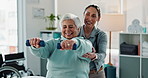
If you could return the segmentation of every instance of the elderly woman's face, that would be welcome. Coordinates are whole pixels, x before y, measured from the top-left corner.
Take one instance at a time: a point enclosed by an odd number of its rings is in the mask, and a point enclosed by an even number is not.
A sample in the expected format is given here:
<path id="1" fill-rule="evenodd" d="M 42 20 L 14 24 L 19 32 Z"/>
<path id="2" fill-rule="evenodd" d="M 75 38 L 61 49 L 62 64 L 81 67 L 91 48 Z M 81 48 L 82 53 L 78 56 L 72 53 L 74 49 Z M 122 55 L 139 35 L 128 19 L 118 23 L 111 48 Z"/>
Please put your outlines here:
<path id="1" fill-rule="evenodd" d="M 70 20 L 64 20 L 62 23 L 62 36 L 68 39 L 70 39 L 74 37 L 78 37 L 77 36 L 79 32 L 78 33 L 78 29 L 73 20 L 69 19 Z"/>

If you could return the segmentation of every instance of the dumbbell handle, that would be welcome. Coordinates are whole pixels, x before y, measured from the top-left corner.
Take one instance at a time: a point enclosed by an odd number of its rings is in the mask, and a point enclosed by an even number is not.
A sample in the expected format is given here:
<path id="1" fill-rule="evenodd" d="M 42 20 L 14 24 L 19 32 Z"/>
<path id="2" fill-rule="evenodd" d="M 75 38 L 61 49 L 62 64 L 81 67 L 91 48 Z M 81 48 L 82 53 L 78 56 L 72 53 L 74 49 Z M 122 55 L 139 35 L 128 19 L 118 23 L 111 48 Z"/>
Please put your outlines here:
<path id="1" fill-rule="evenodd" d="M 76 50 L 77 49 L 77 45 L 75 44 L 74 43 L 72 50 Z M 57 49 L 61 49 L 61 47 L 60 43 L 57 43 Z"/>
<path id="2" fill-rule="evenodd" d="M 45 47 L 45 43 L 42 39 L 39 43 L 39 44 L 41 47 Z M 29 40 L 26 40 L 26 46 L 31 46 Z"/>

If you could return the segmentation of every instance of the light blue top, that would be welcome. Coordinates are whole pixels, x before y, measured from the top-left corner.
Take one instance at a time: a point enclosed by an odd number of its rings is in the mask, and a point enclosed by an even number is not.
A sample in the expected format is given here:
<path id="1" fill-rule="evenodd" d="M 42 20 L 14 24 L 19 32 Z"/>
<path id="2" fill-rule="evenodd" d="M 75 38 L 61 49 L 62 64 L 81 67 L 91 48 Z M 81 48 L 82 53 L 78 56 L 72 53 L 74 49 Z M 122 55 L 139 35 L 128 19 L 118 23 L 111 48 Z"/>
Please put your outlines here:
<path id="1" fill-rule="evenodd" d="M 57 43 L 60 43 L 61 40 L 65 40 L 67 39 L 63 37 L 60 39 L 56 39 L 58 40 L 52 39 L 54 40 L 49 40 L 49 41 L 44 44 L 46 44 L 45 47 L 37 48 L 39 49 L 31 47 L 32 53 L 37 56 L 42 58 L 46 58 L 48 60 L 47 65 L 47 73 L 46 78 L 90 78 L 88 77 L 89 71 L 89 64 L 91 60 L 88 58 L 86 58 L 82 57 L 82 55 L 88 52 L 92 52 L 92 45 L 90 41 L 88 40 L 86 40 L 81 37 L 76 37 L 71 40 L 73 40 L 77 41 L 76 42 L 77 48 L 76 50 L 63 50 L 57 49 Z"/>

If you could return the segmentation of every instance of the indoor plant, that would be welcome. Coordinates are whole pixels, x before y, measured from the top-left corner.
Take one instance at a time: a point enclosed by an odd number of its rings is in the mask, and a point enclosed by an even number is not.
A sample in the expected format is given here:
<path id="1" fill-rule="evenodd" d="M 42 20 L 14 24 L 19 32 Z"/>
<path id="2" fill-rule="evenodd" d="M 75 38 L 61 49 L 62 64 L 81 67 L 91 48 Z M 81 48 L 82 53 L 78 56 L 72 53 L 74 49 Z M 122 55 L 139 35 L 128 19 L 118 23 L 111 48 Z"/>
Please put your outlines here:
<path id="1" fill-rule="evenodd" d="M 48 30 L 55 30 L 56 28 L 55 26 L 54 28 L 54 23 L 56 19 L 59 20 L 60 20 L 60 16 L 59 15 L 55 16 L 52 12 L 49 16 L 46 16 L 44 17 L 45 21 L 49 23 L 49 26 L 45 28 Z"/>

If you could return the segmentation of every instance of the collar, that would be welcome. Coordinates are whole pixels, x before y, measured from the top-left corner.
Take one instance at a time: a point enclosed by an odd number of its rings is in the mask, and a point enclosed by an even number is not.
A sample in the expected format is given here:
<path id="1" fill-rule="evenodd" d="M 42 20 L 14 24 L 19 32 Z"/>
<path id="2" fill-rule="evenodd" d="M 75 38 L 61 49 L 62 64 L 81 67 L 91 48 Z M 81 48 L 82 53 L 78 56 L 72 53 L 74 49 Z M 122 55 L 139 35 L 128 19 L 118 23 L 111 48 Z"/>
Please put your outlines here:
<path id="1" fill-rule="evenodd" d="M 61 36 L 60 40 L 68 40 L 68 39 L 62 36 Z"/>
<path id="2" fill-rule="evenodd" d="M 98 32 L 101 30 L 99 29 L 95 26 L 94 27 L 90 35 L 90 37 L 95 37 L 95 36 L 97 33 Z M 81 28 L 81 32 L 80 35 L 84 37 L 85 37 L 84 28 L 84 24 Z"/>

